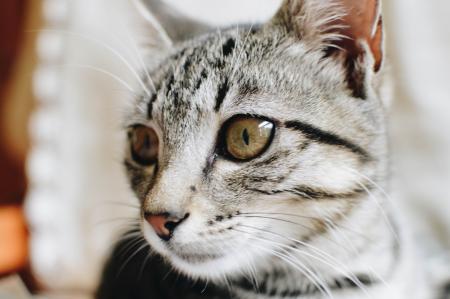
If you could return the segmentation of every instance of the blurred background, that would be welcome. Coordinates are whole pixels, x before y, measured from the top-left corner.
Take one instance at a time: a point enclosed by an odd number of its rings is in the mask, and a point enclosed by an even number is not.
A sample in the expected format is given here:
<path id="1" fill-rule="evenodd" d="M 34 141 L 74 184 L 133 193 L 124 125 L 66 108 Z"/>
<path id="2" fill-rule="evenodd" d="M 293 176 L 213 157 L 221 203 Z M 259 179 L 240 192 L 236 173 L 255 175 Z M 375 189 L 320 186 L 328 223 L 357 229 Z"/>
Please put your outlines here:
<path id="1" fill-rule="evenodd" d="M 125 205 L 137 203 L 128 189 L 121 167 L 122 133 L 120 129 L 121 112 L 131 96 L 127 89 L 136 86 L 135 72 L 142 67 L 141 50 L 127 19 L 130 2 L 126 0 L 1 0 L 0 5 L 0 281 L 17 272 L 31 291 L 39 293 L 51 293 L 83 298 L 88 297 L 97 284 L 101 266 L 114 240 L 137 212 Z M 427 243 L 436 255 L 436 264 L 440 263 L 442 253 L 450 248 L 450 92 L 450 1 L 397 0 L 384 2 L 388 55 L 395 89 L 389 111 L 394 183 L 397 204 L 414 225 L 416 235 Z M 192 18 L 206 22 L 218 27 L 239 22 L 256 22 L 268 19 L 278 7 L 280 0 L 164 0 Z"/>

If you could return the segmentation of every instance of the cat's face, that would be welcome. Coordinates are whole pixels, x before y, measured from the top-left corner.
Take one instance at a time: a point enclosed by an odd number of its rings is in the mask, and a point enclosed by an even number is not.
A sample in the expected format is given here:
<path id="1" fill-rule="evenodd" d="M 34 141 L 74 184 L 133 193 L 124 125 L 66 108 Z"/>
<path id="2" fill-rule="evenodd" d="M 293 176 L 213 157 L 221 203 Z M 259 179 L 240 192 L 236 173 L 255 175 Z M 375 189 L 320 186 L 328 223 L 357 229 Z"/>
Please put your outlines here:
<path id="1" fill-rule="evenodd" d="M 270 25 L 260 29 L 250 28 L 232 29 L 208 35 L 181 45 L 151 75 L 153 83 L 147 82 L 152 94 L 139 99 L 127 122 L 129 136 L 126 164 L 132 187 L 140 200 L 142 208 L 142 230 L 150 245 L 178 269 L 192 276 L 215 279 L 228 274 L 250 271 L 255 267 L 269 267 L 275 257 L 272 252 L 279 252 L 292 245 L 311 244 L 325 238 L 332 226 L 350 217 L 353 209 L 368 199 L 366 178 L 383 174 L 385 139 L 381 106 L 369 78 L 363 82 L 364 99 L 355 97 L 355 91 L 348 82 L 348 68 L 337 55 L 326 55 L 323 48 L 307 40 L 302 40 L 279 25 Z"/>

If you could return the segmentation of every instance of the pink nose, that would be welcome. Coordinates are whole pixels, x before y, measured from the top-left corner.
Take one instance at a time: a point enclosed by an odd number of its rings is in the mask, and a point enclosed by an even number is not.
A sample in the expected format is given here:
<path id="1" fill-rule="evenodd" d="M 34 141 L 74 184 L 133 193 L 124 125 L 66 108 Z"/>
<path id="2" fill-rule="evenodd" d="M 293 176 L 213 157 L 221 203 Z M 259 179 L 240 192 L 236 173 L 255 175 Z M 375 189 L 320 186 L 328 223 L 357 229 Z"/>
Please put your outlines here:
<path id="1" fill-rule="evenodd" d="M 156 233 L 162 240 L 167 241 L 171 238 L 176 227 L 183 221 L 188 218 L 189 214 L 187 214 L 182 218 L 172 216 L 168 213 L 156 214 L 148 214 L 146 213 L 144 217 L 146 221 L 150 224 Z"/>

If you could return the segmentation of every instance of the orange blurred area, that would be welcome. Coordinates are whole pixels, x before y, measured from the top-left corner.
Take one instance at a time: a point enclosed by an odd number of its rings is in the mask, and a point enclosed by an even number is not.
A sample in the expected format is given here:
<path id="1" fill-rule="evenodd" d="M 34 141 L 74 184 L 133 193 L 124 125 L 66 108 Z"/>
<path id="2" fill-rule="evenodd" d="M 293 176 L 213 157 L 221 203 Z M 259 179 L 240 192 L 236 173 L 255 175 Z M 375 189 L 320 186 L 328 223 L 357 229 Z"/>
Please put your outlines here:
<path id="1" fill-rule="evenodd" d="M 28 249 L 27 240 L 27 231 L 24 216 L 20 207 L 12 206 L 5 206 L 0 208 L 0 275 L 2 275 L 23 269 L 27 262 L 27 247 Z"/>
<path id="2" fill-rule="evenodd" d="M 16 0 L 1 0 L 0 5 L 0 154 L 0 277 L 16 272 L 23 273 L 28 267 L 28 239 L 27 227 L 23 211 L 23 203 L 26 191 L 25 161 L 28 149 L 28 115 L 32 109 L 31 76 L 34 65 L 34 59 L 35 43 L 34 36 L 24 33 L 27 27 L 37 28 L 40 16 L 40 1 Z"/>

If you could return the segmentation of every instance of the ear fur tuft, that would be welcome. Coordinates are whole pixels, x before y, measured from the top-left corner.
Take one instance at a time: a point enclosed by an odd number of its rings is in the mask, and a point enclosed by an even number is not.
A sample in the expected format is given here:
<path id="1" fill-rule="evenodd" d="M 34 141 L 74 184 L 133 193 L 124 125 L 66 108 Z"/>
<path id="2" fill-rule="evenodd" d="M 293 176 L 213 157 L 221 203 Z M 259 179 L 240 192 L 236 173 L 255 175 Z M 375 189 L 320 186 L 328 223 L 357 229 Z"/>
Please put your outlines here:
<path id="1" fill-rule="evenodd" d="M 348 85 L 355 97 L 366 98 L 366 87 L 368 72 L 376 73 L 381 70 L 383 59 L 383 25 L 381 13 L 381 0 L 285 0 L 271 24 L 277 26 L 281 26 L 290 34 L 318 49 L 323 50 L 326 57 L 333 57 L 340 60 L 346 68 Z"/>

